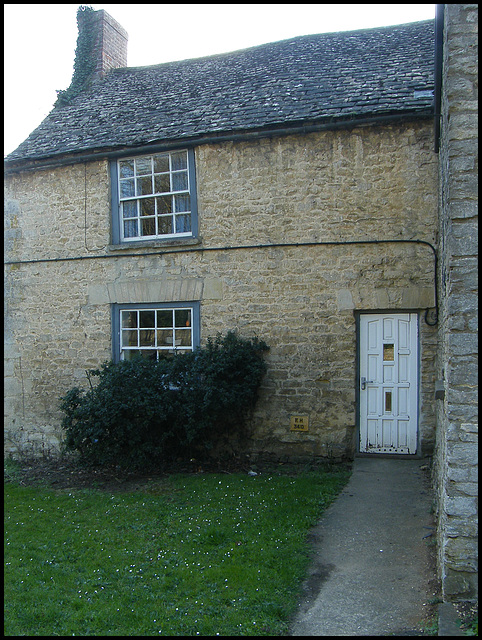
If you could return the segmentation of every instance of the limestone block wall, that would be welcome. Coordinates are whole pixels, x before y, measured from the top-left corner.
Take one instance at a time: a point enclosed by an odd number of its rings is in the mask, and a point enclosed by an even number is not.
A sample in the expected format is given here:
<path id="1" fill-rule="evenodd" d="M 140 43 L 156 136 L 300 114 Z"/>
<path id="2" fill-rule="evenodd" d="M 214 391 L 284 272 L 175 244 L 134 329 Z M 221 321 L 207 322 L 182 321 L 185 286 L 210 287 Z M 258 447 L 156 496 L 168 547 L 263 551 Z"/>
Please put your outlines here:
<path id="1" fill-rule="evenodd" d="M 74 385 L 86 384 L 85 371 L 112 357 L 111 304 L 129 302 L 201 301 L 201 340 L 233 328 L 248 336 L 258 335 L 269 344 L 268 370 L 252 422 L 252 451 L 292 456 L 352 456 L 356 445 L 356 314 L 364 310 L 420 311 L 421 358 L 420 419 L 423 449 L 430 452 L 434 442 L 434 384 L 435 330 L 423 321 L 425 309 L 434 306 L 434 259 L 429 246 L 413 243 L 363 244 L 364 240 L 420 240 L 435 243 L 436 167 L 431 122 L 416 122 L 408 124 L 202 146 L 195 148 L 200 236 L 197 243 L 168 248 L 154 243 L 128 250 L 110 246 L 109 174 L 106 161 L 19 173 L 7 177 L 6 216 L 7 258 L 6 451 L 15 454 L 56 452 L 62 439 L 58 398 Z M 309 415 L 309 432 L 291 432 L 291 415 Z"/>
<path id="2" fill-rule="evenodd" d="M 444 598 L 448 600 L 476 600 L 478 589 L 477 583 L 478 560 L 477 546 L 478 490 L 477 449 L 478 435 L 477 390 L 478 365 L 477 358 L 477 215 L 478 195 L 477 182 L 478 160 L 477 146 L 478 24 L 478 6 L 474 4 L 444 4 L 444 47 L 440 155 L 440 346 L 437 361 L 437 375 L 443 384 L 444 394 L 437 402 L 437 440 L 434 477 L 437 490 L 439 562 Z"/>

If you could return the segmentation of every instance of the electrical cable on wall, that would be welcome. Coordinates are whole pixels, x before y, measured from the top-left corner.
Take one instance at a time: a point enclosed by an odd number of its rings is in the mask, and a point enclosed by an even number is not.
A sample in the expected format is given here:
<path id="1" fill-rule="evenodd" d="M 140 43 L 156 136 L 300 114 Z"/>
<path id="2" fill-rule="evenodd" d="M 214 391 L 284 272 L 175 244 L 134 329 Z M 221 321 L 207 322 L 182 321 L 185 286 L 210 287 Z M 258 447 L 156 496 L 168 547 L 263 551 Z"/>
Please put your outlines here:
<path id="1" fill-rule="evenodd" d="M 88 163 L 84 162 L 84 220 L 84 245 L 86 250 L 90 252 L 102 250 L 106 248 L 107 244 L 101 247 L 89 248 L 87 245 L 87 164 Z"/>
<path id="2" fill-rule="evenodd" d="M 220 247 L 199 247 L 188 249 L 166 249 L 133 254 L 113 255 L 109 254 L 103 255 L 77 256 L 72 257 L 4 262 L 8 265 L 19 265 L 94 259 L 111 259 L 158 256 L 180 253 L 184 255 L 191 253 L 222 251 L 247 250 L 279 248 L 284 248 L 318 246 L 339 246 L 377 244 L 415 244 L 427 246 L 431 249 L 434 257 L 434 307 L 426 309 L 424 320 L 428 326 L 435 326 L 438 322 L 438 297 L 437 272 L 438 264 L 436 248 L 430 242 L 422 240 L 386 239 L 388 240 L 366 240 L 344 241 L 318 241 L 294 243 L 279 243 L 252 245 L 244 245 Z M 428 320 L 431 309 L 434 309 L 435 321 Z"/>

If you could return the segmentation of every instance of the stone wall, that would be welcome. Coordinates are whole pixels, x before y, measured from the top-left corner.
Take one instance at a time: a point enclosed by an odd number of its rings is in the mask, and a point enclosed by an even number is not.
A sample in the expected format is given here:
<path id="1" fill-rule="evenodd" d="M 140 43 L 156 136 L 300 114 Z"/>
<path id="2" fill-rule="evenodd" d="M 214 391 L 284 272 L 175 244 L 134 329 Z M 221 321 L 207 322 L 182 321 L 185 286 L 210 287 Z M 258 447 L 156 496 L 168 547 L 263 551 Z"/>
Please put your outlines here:
<path id="1" fill-rule="evenodd" d="M 111 303 L 201 300 L 201 340 L 236 327 L 245 336 L 257 335 L 269 344 L 268 369 L 253 420 L 253 451 L 292 456 L 352 456 L 356 434 L 356 312 L 374 310 L 420 311 L 421 355 L 421 432 L 423 451 L 430 452 L 434 443 L 434 365 L 436 332 L 423 321 L 425 309 L 434 306 L 434 258 L 429 246 L 413 243 L 363 244 L 375 240 L 422 240 L 434 244 L 436 227 L 436 164 L 431 121 L 381 127 L 371 127 L 197 147 L 196 158 L 200 237 L 194 251 L 142 256 L 160 246 L 152 243 L 128 250 L 110 246 L 109 166 L 104 161 L 15 174 L 7 177 L 6 221 L 7 227 L 6 451 L 11 454 L 56 452 L 61 440 L 58 398 L 72 385 L 86 384 L 85 371 L 111 358 Z M 291 415 L 309 415 L 309 432 L 290 431 Z"/>
<path id="2" fill-rule="evenodd" d="M 477 59 L 478 6 L 474 4 L 449 4 L 445 6 L 441 136 L 440 147 L 440 342 L 437 369 L 443 390 L 437 403 L 437 442 L 434 474 L 437 493 L 439 556 L 439 565 L 444 598 L 448 600 L 476 599 L 477 592 L 477 430 L 477 211 L 477 108 Z"/>

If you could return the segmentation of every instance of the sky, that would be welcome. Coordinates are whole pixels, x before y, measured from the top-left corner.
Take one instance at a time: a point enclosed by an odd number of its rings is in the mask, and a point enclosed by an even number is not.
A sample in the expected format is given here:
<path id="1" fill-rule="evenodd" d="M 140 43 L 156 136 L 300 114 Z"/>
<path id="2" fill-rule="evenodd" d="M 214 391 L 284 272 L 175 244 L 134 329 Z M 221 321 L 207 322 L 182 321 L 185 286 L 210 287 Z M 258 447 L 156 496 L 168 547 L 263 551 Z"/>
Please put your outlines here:
<path id="1" fill-rule="evenodd" d="M 435 18 L 435 4 L 91 4 L 95 10 L 104 9 L 128 31 L 128 66 L 144 66 L 222 53 L 303 35 L 360 29 L 404 23 Z M 4 4 L 4 155 L 14 151 L 43 120 L 51 110 L 57 96 L 56 91 L 65 89 L 70 85 L 73 69 L 77 36 L 76 14 L 79 4 Z"/>

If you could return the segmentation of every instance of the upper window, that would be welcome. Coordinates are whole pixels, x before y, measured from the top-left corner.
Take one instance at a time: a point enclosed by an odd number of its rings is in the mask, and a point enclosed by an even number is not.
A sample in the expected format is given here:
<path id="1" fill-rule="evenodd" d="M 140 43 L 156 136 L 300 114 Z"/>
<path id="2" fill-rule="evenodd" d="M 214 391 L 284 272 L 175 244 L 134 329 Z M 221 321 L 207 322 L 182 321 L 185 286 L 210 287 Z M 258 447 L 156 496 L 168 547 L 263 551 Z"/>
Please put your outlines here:
<path id="1" fill-rule="evenodd" d="M 113 238 L 114 242 L 123 242 L 165 238 L 191 237 L 197 233 L 197 225 L 194 168 L 194 155 L 192 150 L 182 150 L 118 159 L 112 166 L 113 173 L 112 177 L 114 201 L 114 221 Z"/>

